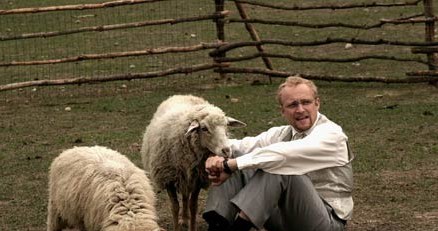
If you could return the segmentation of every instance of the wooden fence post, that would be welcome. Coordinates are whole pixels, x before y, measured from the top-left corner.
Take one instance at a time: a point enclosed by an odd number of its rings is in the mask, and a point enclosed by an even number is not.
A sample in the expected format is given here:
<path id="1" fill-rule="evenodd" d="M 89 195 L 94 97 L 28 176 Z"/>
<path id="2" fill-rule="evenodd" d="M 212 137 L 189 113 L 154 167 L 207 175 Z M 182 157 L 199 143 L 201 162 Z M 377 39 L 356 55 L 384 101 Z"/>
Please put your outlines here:
<path id="1" fill-rule="evenodd" d="M 217 37 L 220 42 L 224 42 L 225 40 L 224 24 L 225 24 L 223 18 L 217 18 L 215 21 L 216 25 L 217 35 Z M 215 0 L 215 9 L 217 14 L 224 11 L 225 5 L 224 7 L 225 1 L 226 0 Z M 218 57 L 219 58 L 227 56 L 225 52 L 220 52 L 222 53 L 216 54 L 218 55 L 212 58 L 214 58 Z M 226 73 L 219 71 L 219 73 L 221 79 L 226 79 Z M 219 69 L 220 71 L 221 67 L 219 67 Z"/>
<path id="2" fill-rule="evenodd" d="M 430 20 L 426 22 L 425 23 L 425 41 L 428 42 L 432 42 L 434 41 L 435 31 L 435 22 L 434 20 Z M 423 0 L 424 8 L 424 12 L 426 19 L 433 19 L 434 15 L 433 0 Z M 429 70 L 437 70 L 438 68 L 437 67 L 438 65 L 436 53 L 427 53 Z"/>

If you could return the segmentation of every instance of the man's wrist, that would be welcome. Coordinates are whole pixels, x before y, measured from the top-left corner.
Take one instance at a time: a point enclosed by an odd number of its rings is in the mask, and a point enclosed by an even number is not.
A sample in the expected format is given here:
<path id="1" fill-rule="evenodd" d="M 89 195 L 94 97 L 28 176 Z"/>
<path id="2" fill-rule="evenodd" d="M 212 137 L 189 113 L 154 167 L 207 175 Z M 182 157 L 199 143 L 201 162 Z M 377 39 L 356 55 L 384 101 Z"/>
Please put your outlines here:
<path id="1" fill-rule="evenodd" d="M 228 159 L 224 159 L 223 164 L 223 168 L 224 172 L 231 175 L 233 171 L 231 169 L 228 164 Z"/>

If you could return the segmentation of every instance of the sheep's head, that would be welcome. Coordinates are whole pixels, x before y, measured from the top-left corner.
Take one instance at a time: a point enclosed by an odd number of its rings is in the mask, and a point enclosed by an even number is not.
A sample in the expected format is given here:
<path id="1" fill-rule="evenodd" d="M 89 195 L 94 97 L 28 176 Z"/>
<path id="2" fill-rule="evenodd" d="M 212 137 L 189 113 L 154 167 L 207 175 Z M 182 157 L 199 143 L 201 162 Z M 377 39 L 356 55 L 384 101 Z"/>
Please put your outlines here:
<path id="1" fill-rule="evenodd" d="M 197 111 L 196 115 L 191 121 L 186 133 L 186 136 L 190 136 L 196 133 L 198 138 L 198 141 L 201 146 L 201 148 L 208 149 L 208 151 L 214 154 L 219 155 L 226 157 L 230 157 L 231 153 L 231 149 L 228 140 L 228 127 L 242 127 L 247 125 L 240 121 L 225 115 L 222 110 L 216 107 L 208 105 L 210 106 L 205 106 Z"/>

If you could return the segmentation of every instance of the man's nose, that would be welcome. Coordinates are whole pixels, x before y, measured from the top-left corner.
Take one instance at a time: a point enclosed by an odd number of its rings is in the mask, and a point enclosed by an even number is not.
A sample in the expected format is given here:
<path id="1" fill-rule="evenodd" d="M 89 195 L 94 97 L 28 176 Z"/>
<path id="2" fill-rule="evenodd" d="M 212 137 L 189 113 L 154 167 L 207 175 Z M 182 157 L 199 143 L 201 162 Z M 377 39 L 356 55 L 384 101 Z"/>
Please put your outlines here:
<path id="1" fill-rule="evenodd" d="M 302 103 L 299 103 L 296 108 L 296 111 L 304 111 L 304 107 L 303 107 Z"/>

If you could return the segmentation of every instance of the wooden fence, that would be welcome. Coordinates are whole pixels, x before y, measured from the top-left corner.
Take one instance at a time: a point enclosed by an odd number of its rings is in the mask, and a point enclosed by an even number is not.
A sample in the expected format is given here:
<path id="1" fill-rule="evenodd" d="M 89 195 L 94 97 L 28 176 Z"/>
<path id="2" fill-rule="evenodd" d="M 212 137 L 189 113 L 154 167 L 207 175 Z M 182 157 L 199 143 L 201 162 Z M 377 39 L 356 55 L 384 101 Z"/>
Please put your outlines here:
<path id="1" fill-rule="evenodd" d="M 0 51 L 3 55 L 0 61 L 0 91 L 10 90 L 28 87 L 77 84 L 151 78 L 209 70 L 220 66 L 221 64 L 212 62 L 207 51 L 218 47 L 221 43 L 217 42 L 214 32 L 215 27 L 211 21 L 225 16 L 227 12 L 216 12 L 212 3 L 208 0 L 189 0 L 185 1 L 165 0 L 121 0 L 109 2 L 71 5 L 19 8 L 4 10 L 0 10 L 0 21 L 7 16 L 14 15 L 18 18 L 12 18 L 8 21 L 25 21 L 19 25 L 32 24 L 24 29 L 3 27 L 6 31 L 0 34 Z M 26 19 L 27 15 L 42 15 L 37 19 L 54 20 L 59 17 L 66 25 L 52 25 L 44 26 L 44 20 L 38 23 L 31 24 L 33 19 Z M 109 13 L 115 16 L 125 15 L 116 20 L 125 21 L 118 22 L 111 18 L 99 21 L 98 18 L 108 17 Z M 47 69 L 57 68 L 59 66 L 58 70 L 42 76 L 36 76 Z M 199 8 L 199 11 L 191 12 L 182 7 L 191 8 Z M 13 70 L 27 69 L 31 71 L 14 73 Z M 81 69 L 85 70 L 76 73 L 71 69 Z M 63 12 L 82 12 L 69 15 Z M 208 26 L 197 24 L 208 24 L 213 29 L 208 31 Z M 10 78 L 12 83 L 5 83 L 10 76 L 15 76 Z M 25 46 L 23 41 L 29 41 L 30 45 Z M 211 3 L 209 7 L 203 7 L 207 2 Z M 121 70 L 110 71 L 116 67 Z M 123 67 L 118 67 L 119 63 L 123 63 Z M 36 32 L 26 32 L 32 29 Z M 42 28 L 32 28 L 38 27 L 40 23 Z M 48 28 L 57 28 L 49 31 Z M 2 52 L 2 49 L 10 52 Z M 116 8 L 121 10 L 116 12 Z"/>
<path id="2" fill-rule="evenodd" d="M 226 18 L 226 23 L 243 23 L 253 41 L 230 42 L 221 46 L 210 53 L 218 63 L 228 63 L 227 67 L 220 67 L 216 71 L 220 73 L 242 73 L 261 74 L 273 77 L 284 77 L 297 74 L 310 79 L 351 82 L 355 81 L 397 83 L 408 83 L 429 81 L 435 83 L 438 76 L 438 61 L 436 53 L 438 51 L 435 32 L 435 23 L 438 19 L 434 14 L 433 0 L 421 0 L 401 2 L 381 3 L 374 2 L 368 3 L 350 3 L 311 5 L 298 5 L 291 1 L 281 3 L 250 0 L 233 0 L 240 17 Z M 301 41 L 274 39 L 260 39 L 259 33 L 255 30 L 255 25 L 263 25 L 312 28 L 345 28 L 365 30 L 370 30 L 382 27 L 388 24 L 398 25 L 405 24 L 425 24 L 424 41 L 410 41 L 390 40 L 382 38 L 377 38 L 373 40 L 357 38 L 334 38 L 328 37 L 310 41 Z M 295 62 L 302 62 L 351 63 L 369 59 L 382 60 L 390 60 L 400 62 L 415 62 L 427 65 L 429 70 L 413 70 L 406 73 L 407 78 L 389 78 L 382 76 L 358 76 L 324 75 L 301 73 L 275 70 L 271 58 L 289 59 Z M 316 23 L 309 23 L 297 21 L 277 20 L 266 20 L 263 15 L 259 15 L 255 18 L 249 18 L 246 8 L 250 8 L 255 11 L 259 8 L 267 8 L 290 12 L 320 10 L 340 11 L 360 8 L 364 9 L 375 8 L 396 8 L 421 5 L 423 4 L 423 12 L 395 19 L 380 19 L 379 22 L 367 25 L 353 24 L 346 22 Z M 347 44 L 351 46 L 356 45 L 405 47 L 412 47 L 412 53 L 422 53 L 427 55 L 427 61 L 419 57 L 408 58 L 376 54 L 346 58 L 319 58 L 303 56 L 293 56 L 293 51 L 288 53 L 268 52 L 262 47 L 266 45 L 272 45 L 286 47 L 306 47 L 330 45 L 338 43 Z M 266 68 L 233 67 L 230 63 L 240 62 L 257 58 L 261 58 Z M 237 57 L 227 57 L 227 53 L 246 47 L 254 47 L 255 53 L 249 55 Z M 223 22 L 217 22 L 218 31 L 225 31 L 220 27 L 227 27 Z M 215 1 L 222 5 L 224 1 Z M 225 36 L 221 34 L 220 38 Z"/>
<path id="3" fill-rule="evenodd" d="M 217 32 L 214 36 L 188 33 L 184 35 L 195 40 L 188 41 L 184 40 L 179 44 L 171 43 L 157 46 L 151 45 L 143 49 L 120 50 L 112 52 L 104 52 L 72 54 L 61 57 L 40 59 L 22 60 L 18 58 L 9 59 L 5 53 L 0 61 L 0 73 L 7 73 L 10 68 L 30 68 L 36 66 L 44 66 L 48 68 L 63 64 L 74 64 L 104 60 L 113 60 L 137 57 L 184 54 L 198 54 L 192 63 L 176 63 L 167 68 L 163 65 L 160 69 L 153 70 L 145 69 L 141 72 L 132 72 L 125 70 L 121 73 L 105 75 L 97 74 L 63 77 L 32 78 L 24 81 L 19 77 L 12 78 L 10 82 L 0 81 L 0 91 L 10 90 L 34 86 L 62 85 L 150 78 L 212 70 L 224 77 L 227 73 L 264 75 L 270 77 L 284 77 L 297 74 L 310 79 L 333 81 L 360 81 L 394 83 L 437 82 L 438 72 L 438 44 L 435 40 L 435 23 L 438 19 L 434 14 L 433 0 L 421 0 L 384 3 L 373 2 L 355 3 L 323 4 L 319 5 L 289 1 L 215 0 L 210 2 L 213 7 L 209 8 L 205 1 L 199 4 L 200 11 L 194 14 L 178 17 L 74 27 L 48 31 L 9 33 L 0 30 L 0 46 L 6 42 L 27 40 L 38 41 L 81 34 L 100 33 L 115 31 L 127 32 L 123 30 L 168 25 L 187 25 L 186 29 L 202 22 L 214 25 Z M 272 38 L 265 28 L 285 28 L 293 32 L 294 28 L 311 29 L 339 28 L 364 31 L 381 29 L 388 25 L 413 25 L 424 24 L 424 41 L 411 41 L 381 38 L 341 37 L 321 37 L 323 33 L 316 33 L 317 37 L 303 41 L 296 39 Z M 368 60 L 384 60 L 403 63 L 415 63 L 427 66 L 426 70 L 413 70 L 406 72 L 407 77 L 395 78 L 371 75 L 318 74 L 311 71 L 296 71 L 296 63 L 349 63 L 355 65 L 359 62 Z M 377 23 L 357 24 L 346 22 L 312 22 L 311 14 L 308 20 L 297 20 L 296 14 L 301 16 L 305 13 L 326 11 L 333 13 L 354 9 L 362 9 L 366 11 L 375 8 L 400 8 L 413 7 L 418 10 L 422 6 L 422 11 L 414 14 L 390 19 L 379 19 Z M 0 18 L 10 15 L 25 16 L 31 14 L 47 14 L 69 11 L 81 11 L 105 9 L 137 5 L 160 4 L 173 0 L 121 0 L 101 3 L 22 8 L 0 10 Z M 400 48 L 411 48 L 412 56 L 398 56 L 382 54 L 372 54 L 353 56 L 322 57 L 299 55 L 295 48 L 315 50 L 320 53 L 324 53 L 324 46 L 345 45 L 345 49 L 357 46 Z M 244 26 L 244 30 L 237 29 L 240 33 L 235 33 L 234 25 Z M 257 60 L 261 60 L 261 64 L 249 63 Z M 187 1 L 175 0 L 183 4 Z M 192 60 L 191 58 L 181 57 L 186 60 Z M 112 68 L 110 64 L 104 68 Z M 291 65 L 294 70 L 287 69 Z M 309 53 L 302 50 L 301 54 Z M 152 6 L 149 11 L 155 11 Z M 269 15 L 265 12 L 275 12 Z M 265 16 L 278 16 L 271 18 Z"/>

